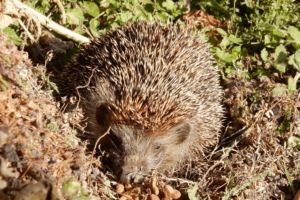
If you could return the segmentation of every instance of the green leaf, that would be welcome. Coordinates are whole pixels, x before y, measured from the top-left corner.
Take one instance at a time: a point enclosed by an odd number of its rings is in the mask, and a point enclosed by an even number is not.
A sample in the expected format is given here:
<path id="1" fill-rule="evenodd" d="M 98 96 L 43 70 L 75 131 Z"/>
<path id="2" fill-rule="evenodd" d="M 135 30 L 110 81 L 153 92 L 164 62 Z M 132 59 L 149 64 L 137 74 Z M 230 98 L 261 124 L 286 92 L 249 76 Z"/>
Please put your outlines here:
<path id="1" fill-rule="evenodd" d="M 227 16 L 229 16 L 228 10 L 221 5 L 217 2 L 215 1 L 217 0 L 201 0 L 198 4 L 200 7 L 204 6 L 208 6 L 213 10 L 218 11 L 224 15 Z M 195 2 L 197 2 L 196 0 Z"/>
<path id="2" fill-rule="evenodd" d="M 292 146 L 298 149 L 299 151 L 300 149 L 300 138 L 295 136 L 291 136 L 287 141 L 287 146 Z"/>
<path id="3" fill-rule="evenodd" d="M 293 26 L 289 26 L 288 28 L 288 32 L 290 36 L 290 37 L 287 38 L 289 39 L 293 39 L 294 41 L 292 43 L 292 47 L 293 45 L 295 49 L 300 49 L 300 31 L 296 28 Z"/>
<path id="4" fill-rule="evenodd" d="M 250 77 L 248 73 L 246 72 L 242 72 L 237 75 L 242 78 L 250 79 Z"/>
<path id="5" fill-rule="evenodd" d="M 295 63 L 299 65 L 300 65 L 300 49 L 296 51 L 294 55 L 295 55 Z"/>
<path id="6" fill-rule="evenodd" d="M 190 200 L 198 200 L 197 195 L 198 188 L 197 184 L 193 185 L 190 185 L 187 191 L 187 192 L 189 199 Z"/>
<path id="7" fill-rule="evenodd" d="M 123 24 L 130 20 L 133 16 L 131 12 L 124 12 L 126 13 L 121 13 L 117 16 L 116 20 L 119 22 L 121 23 L 119 24 Z"/>
<path id="8" fill-rule="evenodd" d="M 110 5 L 113 5 L 111 7 L 114 7 L 117 3 L 117 1 L 115 0 L 107 0 L 103 2 L 103 6 L 106 7 L 110 7 Z"/>
<path id="9" fill-rule="evenodd" d="M 297 85 L 296 81 L 292 78 L 290 77 L 288 80 L 288 90 L 291 92 L 293 92 L 297 90 L 296 85 Z"/>
<path id="10" fill-rule="evenodd" d="M 98 33 L 97 28 L 100 24 L 100 20 L 99 22 L 98 20 L 94 18 L 92 19 L 91 19 L 89 23 L 90 29 L 91 32 L 94 37 L 99 37 L 99 31 Z"/>
<path id="11" fill-rule="evenodd" d="M 174 18 L 175 19 L 183 15 L 183 13 L 187 11 L 187 8 L 183 7 L 182 8 L 173 10 L 171 14 Z"/>
<path id="12" fill-rule="evenodd" d="M 173 11 L 176 7 L 175 3 L 171 0 L 165 0 L 162 4 L 163 7 L 170 11 Z"/>
<path id="13" fill-rule="evenodd" d="M 225 52 L 222 50 L 218 48 L 216 52 L 216 56 L 223 61 L 227 63 L 231 63 L 235 60 L 236 56 L 232 55 L 227 52 Z"/>
<path id="14" fill-rule="evenodd" d="M 165 12 L 161 13 L 163 12 L 158 12 L 157 14 L 156 12 L 156 17 L 157 15 L 159 19 L 163 21 L 169 19 L 170 15 L 169 17 L 168 13 Z"/>
<path id="15" fill-rule="evenodd" d="M 261 57 L 263 61 L 267 62 L 268 60 L 268 53 L 265 47 L 261 52 Z"/>
<path id="16" fill-rule="evenodd" d="M 153 2 L 150 0 L 141 0 L 141 2 L 153 5 Z"/>
<path id="17" fill-rule="evenodd" d="M 240 191 L 244 191 L 244 189 L 250 186 L 251 186 L 252 183 L 256 183 L 259 180 L 266 180 L 264 179 L 268 176 L 272 176 L 276 175 L 272 172 L 268 171 L 265 171 L 259 174 L 254 176 L 253 178 L 246 182 L 242 185 L 238 185 L 230 190 L 231 191 L 226 191 L 222 199 L 231 199 L 230 197 L 235 195 L 239 193 Z"/>
<path id="18" fill-rule="evenodd" d="M 50 4 L 48 0 L 41 0 L 40 2 L 43 8 L 44 6 L 44 8 L 50 6 Z"/>
<path id="19" fill-rule="evenodd" d="M 235 46 L 231 49 L 231 53 L 236 56 L 237 59 L 238 57 L 241 53 L 242 52 L 240 44 L 239 46 Z"/>
<path id="20" fill-rule="evenodd" d="M 272 36 L 276 37 L 276 38 L 278 41 L 284 37 L 284 33 L 277 29 L 274 29 L 272 32 Z"/>
<path id="21" fill-rule="evenodd" d="M 286 131 L 289 131 L 290 129 L 291 124 L 289 122 L 287 119 L 287 117 L 291 114 L 291 110 L 289 107 L 288 111 L 287 109 L 283 120 L 277 128 L 277 132 L 282 136 L 284 136 Z M 286 96 L 286 93 L 284 93 L 283 96 Z"/>
<path id="22" fill-rule="evenodd" d="M 272 89 L 272 94 L 274 97 L 279 96 L 287 96 L 285 95 L 286 87 L 276 87 Z"/>
<path id="23" fill-rule="evenodd" d="M 263 68 L 257 68 L 257 71 L 252 73 L 252 76 L 260 76 L 260 77 L 264 75 L 268 77 L 270 77 L 270 73 L 268 72 Z"/>
<path id="24" fill-rule="evenodd" d="M 274 30 L 275 29 L 277 29 L 277 27 L 268 23 L 264 23 L 260 24 L 261 27 L 260 28 L 265 31 L 270 31 L 270 32 Z"/>
<path id="25" fill-rule="evenodd" d="M 238 38 L 233 35 L 231 35 L 227 38 L 232 42 L 235 43 L 239 44 L 237 43 L 242 43 L 243 42 L 242 39 Z"/>
<path id="26" fill-rule="evenodd" d="M 134 6 L 136 6 L 140 5 L 140 4 L 139 0 L 131 0 L 131 4 Z"/>
<path id="27" fill-rule="evenodd" d="M 149 4 L 146 4 L 144 8 L 147 12 L 152 13 L 153 13 L 154 10 L 153 5 Z"/>
<path id="28" fill-rule="evenodd" d="M 66 181 L 63 185 L 63 191 L 66 196 L 72 196 L 76 194 L 77 192 L 78 194 L 78 189 L 79 191 L 81 186 L 79 182 L 72 179 L 70 179 L 70 181 L 69 179 L 67 183 Z"/>
<path id="29" fill-rule="evenodd" d="M 268 44 L 272 43 L 271 42 L 271 40 L 270 35 L 265 35 L 264 38 L 264 44 L 268 46 Z"/>
<path id="30" fill-rule="evenodd" d="M 293 65 L 300 73 L 300 49 L 299 49 L 294 53 L 296 54 L 291 55 L 289 59 L 289 62 L 287 62 L 291 65 Z"/>
<path id="31" fill-rule="evenodd" d="M 276 62 L 273 63 L 275 67 L 275 68 L 281 72 L 285 72 L 287 63 L 287 52 L 285 47 L 281 44 L 275 49 L 274 61 Z"/>
<path id="32" fill-rule="evenodd" d="M 7 34 L 9 39 L 11 39 L 15 45 L 20 46 L 22 44 L 22 40 L 17 34 L 14 29 L 10 28 L 11 27 L 7 27 L 3 29 L 3 33 Z"/>
<path id="33" fill-rule="evenodd" d="M 227 32 L 225 31 L 221 28 L 217 28 L 217 32 L 221 34 L 223 36 L 228 36 Z"/>
<path id="34" fill-rule="evenodd" d="M 243 58 L 247 57 L 249 53 L 248 54 L 248 50 L 244 47 L 242 49 L 241 55 Z"/>
<path id="35" fill-rule="evenodd" d="M 72 178 L 65 182 L 64 183 L 62 189 L 64 196 L 68 197 L 67 199 L 85 200 L 87 200 L 89 199 L 87 194 L 84 191 L 83 193 L 83 189 L 79 182 L 72 179 Z"/>
<path id="36" fill-rule="evenodd" d="M 66 13 L 67 19 L 67 23 L 70 24 L 78 24 L 83 22 L 84 18 L 83 12 L 81 8 L 75 8 L 73 9 L 67 9 Z"/>
<path id="37" fill-rule="evenodd" d="M 85 34 L 85 29 L 84 31 L 83 26 L 76 26 L 75 31 L 80 34 L 83 35 Z"/>
<path id="38" fill-rule="evenodd" d="M 289 26 L 288 28 L 288 32 L 291 37 L 298 43 L 300 43 L 300 32 L 297 28 L 293 26 Z"/>
<path id="39" fill-rule="evenodd" d="M 266 46 L 270 48 L 274 48 L 278 46 L 280 42 L 280 41 L 284 36 L 284 34 L 280 31 L 278 29 L 274 29 L 274 31 L 273 29 L 270 35 L 265 35 L 265 42 L 264 42 Z"/>
<path id="40" fill-rule="evenodd" d="M 231 74 L 235 72 L 237 70 L 232 66 L 228 66 L 227 68 L 226 66 L 225 73 L 227 74 Z"/>
<path id="41" fill-rule="evenodd" d="M 245 0 L 245 2 L 246 6 L 252 9 L 253 8 L 252 1 L 248 0 Z"/>
<path id="42" fill-rule="evenodd" d="M 93 2 L 89 1 L 84 1 L 82 5 L 84 9 L 85 12 L 86 10 L 86 13 L 93 17 L 96 17 L 100 15 L 100 10 L 97 4 Z"/>
<path id="43" fill-rule="evenodd" d="M 230 46 L 230 41 L 229 41 L 227 36 L 224 36 L 221 43 L 220 42 L 220 46 L 224 51 L 225 49 L 229 44 Z"/>
<path id="44" fill-rule="evenodd" d="M 286 166 L 286 164 L 283 158 L 283 160 L 280 159 L 279 161 L 282 163 L 285 171 L 286 176 L 288 180 L 288 181 L 293 193 L 293 195 L 295 195 L 295 191 L 292 180 L 289 174 L 288 170 Z"/>
<path id="45" fill-rule="evenodd" d="M 137 6 L 136 9 L 136 16 L 139 20 L 140 19 L 148 20 L 152 18 L 152 12 L 148 12 L 146 9 L 141 6 Z"/>

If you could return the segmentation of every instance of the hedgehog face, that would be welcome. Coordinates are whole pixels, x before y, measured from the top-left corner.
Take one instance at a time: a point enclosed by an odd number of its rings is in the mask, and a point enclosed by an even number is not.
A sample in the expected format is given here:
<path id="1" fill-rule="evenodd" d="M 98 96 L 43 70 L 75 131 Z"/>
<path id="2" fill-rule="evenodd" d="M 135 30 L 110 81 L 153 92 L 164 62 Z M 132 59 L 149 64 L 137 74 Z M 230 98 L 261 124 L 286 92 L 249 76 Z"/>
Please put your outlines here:
<path id="1" fill-rule="evenodd" d="M 142 179 L 146 175 L 148 175 L 155 170 L 162 172 L 167 169 L 174 168 L 181 158 L 181 144 L 183 146 L 190 133 L 190 127 L 188 123 L 182 123 L 170 129 L 167 133 L 162 136 L 146 134 L 145 131 L 129 126 L 123 125 L 112 126 L 112 133 L 119 138 L 120 144 L 120 156 L 121 160 L 119 168 L 117 171 L 117 175 L 120 182 L 125 183 L 137 182 Z"/>
<path id="2" fill-rule="evenodd" d="M 174 168 L 178 162 L 182 159 L 182 155 L 187 152 L 182 152 L 182 145 L 186 145 L 185 143 L 189 135 L 191 127 L 188 123 L 182 123 L 173 127 L 166 133 L 161 136 L 157 136 L 160 134 L 150 134 L 134 126 L 111 124 L 111 132 L 106 136 L 106 140 L 102 142 L 102 147 L 108 154 L 106 161 L 107 166 L 116 174 L 120 182 L 123 183 L 139 182 L 143 177 L 148 175 L 155 170 L 162 172 L 168 169 Z"/>

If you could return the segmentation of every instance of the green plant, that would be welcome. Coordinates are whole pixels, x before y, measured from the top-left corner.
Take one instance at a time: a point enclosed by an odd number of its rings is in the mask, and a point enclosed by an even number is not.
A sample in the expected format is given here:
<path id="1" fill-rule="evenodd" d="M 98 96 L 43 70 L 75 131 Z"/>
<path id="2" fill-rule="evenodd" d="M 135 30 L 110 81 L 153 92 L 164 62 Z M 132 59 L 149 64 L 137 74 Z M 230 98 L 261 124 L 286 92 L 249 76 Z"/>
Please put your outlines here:
<path id="1" fill-rule="evenodd" d="M 285 116 L 279 127 L 278 126 L 277 130 L 280 135 L 282 135 L 286 132 L 284 131 L 288 131 L 290 128 L 290 124 L 288 120 L 287 119 L 288 117 L 291 113 L 291 109 L 288 109 L 286 112 Z"/>
<path id="2" fill-rule="evenodd" d="M 291 179 L 291 178 L 287 169 L 285 161 L 280 159 L 281 160 L 279 160 L 282 165 L 283 165 L 287 179 L 288 179 L 289 184 L 291 187 L 293 194 L 294 195 L 295 195 L 295 191 L 292 180 Z"/>
<path id="3" fill-rule="evenodd" d="M 220 43 L 219 46 L 212 48 L 219 66 L 228 75 L 236 72 L 240 77 L 245 77 L 249 79 L 254 76 L 260 76 L 264 75 L 270 77 L 271 73 L 277 72 L 284 73 L 288 70 L 295 75 L 300 68 L 300 45 L 299 16 L 294 12 L 299 12 L 299 8 L 294 4 L 292 0 L 283 1 L 257 0 L 252 1 L 246 0 L 244 5 L 240 4 L 243 2 L 235 0 L 234 3 L 234 12 L 232 12 L 232 24 L 231 29 L 227 32 L 218 28 L 218 32 L 224 37 Z M 296 81 L 291 77 L 284 82 L 288 85 L 286 89 L 291 93 L 296 91 Z M 283 93 L 282 88 L 274 89 L 275 94 Z M 228 5 L 227 0 L 222 4 Z M 241 14 L 240 10 L 243 10 L 245 14 Z M 248 58 L 251 62 L 246 62 Z M 268 65 L 272 67 L 265 67 Z"/>

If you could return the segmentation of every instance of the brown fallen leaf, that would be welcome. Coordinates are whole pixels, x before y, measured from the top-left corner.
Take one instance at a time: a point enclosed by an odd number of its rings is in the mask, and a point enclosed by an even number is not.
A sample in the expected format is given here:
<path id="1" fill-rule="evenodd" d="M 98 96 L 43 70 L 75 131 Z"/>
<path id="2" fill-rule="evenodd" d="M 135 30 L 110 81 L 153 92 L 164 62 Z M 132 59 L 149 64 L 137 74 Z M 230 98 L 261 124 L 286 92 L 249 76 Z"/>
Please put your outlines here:
<path id="1" fill-rule="evenodd" d="M 158 182 L 156 176 L 155 175 L 155 173 L 151 179 L 149 187 L 151 191 L 152 194 L 157 195 L 159 194 L 159 188 L 156 186 L 158 186 Z"/>
<path id="2" fill-rule="evenodd" d="M 16 195 L 15 200 L 49 200 L 61 200 L 61 199 L 56 190 L 54 186 L 50 181 L 46 180 L 41 180 L 36 183 L 31 183 L 22 188 L 22 190 Z"/>
<path id="3" fill-rule="evenodd" d="M 167 200 L 171 200 L 180 198 L 181 195 L 180 191 L 174 189 L 169 185 L 165 185 L 164 188 L 165 199 Z"/>
<path id="4" fill-rule="evenodd" d="M 300 188 L 294 197 L 294 199 L 292 200 L 300 200 Z"/>
<path id="5" fill-rule="evenodd" d="M 147 200 L 160 200 L 158 196 L 153 194 L 150 194 L 147 198 Z"/>
<path id="6" fill-rule="evenodd" d="M 122 184 L 118 184 L 116 187 L 116 189 L 117 193 L 122 194 L 125 190 L 124 185 Z"/>
<path id="7" fill-rule="evenodd" d="M 222 36 L 217 32 L 217 28 L 221 28 L 226 31 L 227 31 L 227 22 L 223 22 L 219 20 L 214 18 L 214 16 L 208 14 L 202 10 L 196 10 L 198 11 L 193 11 L 183 16 L 182 19 L 183 21 L 187 21 L 188 22 L 188 26 L 191 26 L 191 29 L 193 29 L 195 25 L 195 27 L 200 30 L 204 28 L 204 27 L 208 27 L 211 31 L 212 32 L 208 31 L 205 33 L 208 34 L 210 39 L 214 41 L 217 47 L 222 40 Z"/>

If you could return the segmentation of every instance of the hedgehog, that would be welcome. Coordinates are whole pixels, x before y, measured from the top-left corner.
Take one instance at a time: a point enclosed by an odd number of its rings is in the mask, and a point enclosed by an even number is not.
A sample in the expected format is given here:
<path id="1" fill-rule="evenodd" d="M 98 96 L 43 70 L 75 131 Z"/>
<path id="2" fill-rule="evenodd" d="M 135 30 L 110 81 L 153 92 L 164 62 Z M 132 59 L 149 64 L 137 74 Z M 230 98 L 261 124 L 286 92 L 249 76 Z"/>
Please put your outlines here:
<path id="1" fill-rule="evenodd" d="M 223 92 L 220 85 L 218 69 L 214 66 L 213 56 L 209 50 L 209 45 L 200 38 L 198 32 L 191 31 L 187 26 L 180 28 L 177 23 L 168 22 L 165 27 L 162 22 L 154 22 L 141 21 L 134 23 L 128 23 L 109 32 L 83 46 L 80 53 L 59 77 L 58 85 L 62 96 L 79 96 L 79 105 L 88 121 L 84 132 L 89 134 L 90 139 L 94 141 L 101 136 L 100 145 L 101 152 L 105 152 L 105 163 L 121 183 L 139 182 L 146 176 L 155 171 L 162 172 L 170 170 L 189 159 L 195 159 L 203 154 L 204 150 L 216 144 L 222 127 L 223 109 L 221 104 Z M 103 136 L 109 128 L 109 134 Z"/>

